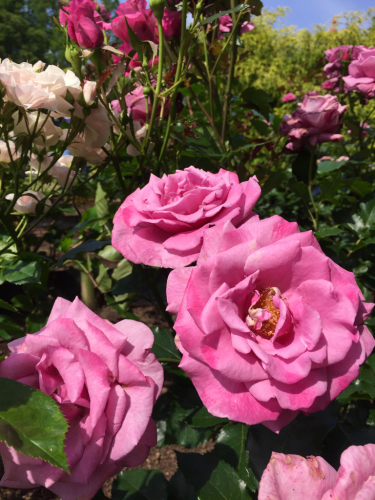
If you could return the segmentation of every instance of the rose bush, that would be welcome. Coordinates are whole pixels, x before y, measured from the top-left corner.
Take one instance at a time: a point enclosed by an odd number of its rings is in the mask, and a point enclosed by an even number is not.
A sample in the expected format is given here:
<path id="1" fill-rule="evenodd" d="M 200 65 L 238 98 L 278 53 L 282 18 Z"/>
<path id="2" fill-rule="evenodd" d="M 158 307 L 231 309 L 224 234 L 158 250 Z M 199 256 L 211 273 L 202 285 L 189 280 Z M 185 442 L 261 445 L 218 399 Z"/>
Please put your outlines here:
<path id="1" fill-rule="evenodd" d="M 305 143 L 309 143 L 313 146 L 326 142 L 334 142 L 341 141 L 343 137 L 339 132 L 342 126 L 341 119 L 347 107 L 340 105 L 337 97 L 328 94 L 324 96 L 319 95 L 314 91 L 306 93 L 303 102 L 298 104 L 299 108 L 290 115 L 284 115 L 283 121 L 280 125 L 280 133 L 288 137 L 289 142 L 286 147 L 293 151 L 298 151 Z"/>
<path id="2" fill-rule="evenodd" d="M 113 246 L 129 260 L 135 263 L 143 263 L 148 265 L 173 268 L 182 267 L 190 264 L 196 260 L 201 249 L 203 233 L 205 228 L 216 225 L 222 226 L 224 222 L 230 220 L 236 226 L 244 222 L 253 215 L 252 210 L 261 193 L 255 176 L 248 181 L 240 184 L 236 174 L 222 169 L 216 174 L 190 167 L 182 171 L 178 171 L 174 174 L 164 176 L 160 179 L 152 175 L 148 184 L 143 189 L 138 189 L 125 200 L 115 215 L 112 242 Z"/>
<path id="3" fill-rule="evenodd" d="M 359 367 L 371 353 L 375 340 L 363 323 L 374 304 L 366 304 L 352 273 L 347 272 L 324 255 L 311 232 L 300 233 L 297 224 L 288 222 L 277 216 L 263 220 L 253 217 L 237 229 L 228 221 L 224 228 L 217 227 L 206 230 L 197 266 L 172 271 L 167 284 L 168 310 L 178 314 L 175 327 L 178 337 L 178 346 L 183 355 L 180 366 L 191 378 L 203 402 L 211 414 L 252 425 L 262 423 L 277 432 L 301 411 L 308 413 L 323 409 L 358 376 Z"/>
<path id="4" fill-rule="evenodd" d="M 12 353 L 0 366 L 0 376 L 16 380 L 39 389 L 56 400 L 69 423 L 65 447 L 70 470 L 69 474 L 39 459 L 24 456 L 2 442 L 0 448 L 5 470 L 0 486 L 26 488 L 42 485 L 59 495 L 63 500 L 90 499 L 108 478 L 118 473 L 124 466 L 136 466 L 144 462 L 151 447 L 156 444 L 156 427 L 151 415 L 154 403 L 160 393 L 163 382 L 163 369 L 150 350 L 154 340 L 152 332 L 144 324 L 130 320 L 124 320 L 114 325 L 102 319 L 91 311 L 78 299 L 71 303 L 59 297 L 55 303 L 46 326 L 36 334 L 28 335 L 9 344 Z"/>
<path id="5" fill-rule="evenodd" d="M 311 500 L 373 500 L 375 496 L 375 444 L 368 444 L 364 446 L 351 446 L 342 453 L 338 472 L 321 457 L 310 456 L 306 459 L 298 455 L 289 455 L 273 452 L 271 459 L 262 476 L 259 487 L 259 500 L 303 500 L 307 498 Z"/>

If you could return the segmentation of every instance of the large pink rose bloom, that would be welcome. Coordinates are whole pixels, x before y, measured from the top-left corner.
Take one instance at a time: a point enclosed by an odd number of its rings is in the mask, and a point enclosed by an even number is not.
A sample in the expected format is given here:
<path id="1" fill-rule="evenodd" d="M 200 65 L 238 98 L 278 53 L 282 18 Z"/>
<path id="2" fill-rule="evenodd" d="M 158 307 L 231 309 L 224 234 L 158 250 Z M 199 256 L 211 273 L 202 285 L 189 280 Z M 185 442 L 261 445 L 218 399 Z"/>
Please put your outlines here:
<path id="1" fill-rule="evenodd" d="M 343 137 L 339 132 L 342 126 L 340 120 L 347 107 L 340 104 L 336 96 L 328 95 L 323 96 L 319 95 L 315 92 L 309 92 L 305 94 L 304 101 L 298 104 L 299 108 L 290 115 L 284 115 L 283 121 L 280 125 L 280 133 L 287 136 L 290 141 L 286 147 L 293 151 L 297 151 L 301 149 L 305 143 L 309 143 L 313 146 L 326 142 L 334 142 L 341 141 Z"/>
<path id="2" fill-rule="evenodd" d="M 16 488 L 28 488 L 41 485 L 45 486 L 65 500 L 90 500 L 108 478 L 120 472 L 124 466 L 137 466 L 144 462 L 151 447 L 156 444 L 156 427 L 151 415 L 154 403 L 160 393 L 163 382 L 163 369 L 150 350 L 154 340 L 152 332 L 144 324 L 130 320 L 125 320 L 113 325 L 97 316 L 77 299 L 72 303 L 60 298 L 55 303 L 46 326 L 36 333 L 10 343 L 11 356 L 0 364 L 0 376 L 13 379 L 39 389 L 56 400 L 69 423 L 65 448 L 71 475 L 39 459 L 24 456 L 1 442 L 0 448 L 5 470 L 0 486 Z"/>
<path id="3" fill-rule="evenodd" d="M 111 26 L 113 33 L 127 44 L 131 45 L 127 30 L 126 21 L 141 41 L 155 41 L 155 30 L 157 22 L 155 16 L 150 8 L 146 8 L 147 6 L 146 0 L 129 0 L 119 5 L 116 11 L 118 16 L 112 21 Z"/>
<path id="4" fill-rule="evenodd" d="M 249 181 L 240 183 L 236 174 L 221 169 L 216 175 L 191 166 L 183 171 L 177 170 L 176 174 L 166 175 L 161 179 L 151 174 L 150 181 L 144 188 L 138 189 L 126 199 L 115 215 L 112 242 L 113 246 L 129 260 L 135 263 L 142 263 L 153 266 L 175 268 L 186 266 L 197 260 L 201 248 L 204 229 L 214 225 L 220 225 L 229 220 L 236 226 L 242 223 L 253 215 L 252 209 L 260 195 L 260 189 L 256 177 L 252 177 Z"/>
<path id="5" fill-rule="evenodd" d="M 228 221 L 223 228 L 210 228 L 205 233 L 197 266 L 171 271 L 167 285 L 168 310 L 179 314 L 174 327 L 179 338 L 178 345 L 183 357 L 180 366 L 191 378 L 204 404 L 211 414 L 251 425 L 261 423 L 277 432 L 298 415 L 299 411 L 310 413 L 323 409 L 358 376 L 360 366 L 370 354 L 375 344 L 375 340 L 363 323 L 374 305 L 366 303 L 352 273 L 345 271 L 324 255 L 311 231 L 300 233 L 296 223 L 290 223 L 277 216 L 260 221 L 256 215 L 237 229 Z"/>
<path id="6" fill-rule="evenodd" d="M 171 11 L 165 8 L 163 17 L 162 22 L 163 33 L 166 39 L 166 40 L 170 40 L 174 37 L 181 37 L 181 11 Z"/>
<path id="7" fill-rule="evenodd" d="M 326 50 L 325 54 L 328 64 L 325 65 L 324 70 L 328 79 L 322 84 L 322 88 L 327 90 L 334 89 L 335 91 L 339 91 L 339 85 L 342 74 L 342 61 L 349 62 L 357 59 L 362 51 L 367 49 L 362 45 L 357 46 L 345 45 Z"/>
<path id="8" fill-rule="evenodd" d="M 274 452 L 269 463 L 262 476 L 259 487 L 259 500 L 375 500 L 375 444 L 368 444 L 364 446 L 351 446 L 342 453 L 338 472 L 321 457 L 310 456 L 306 459 L 297 455 L 286 455 Z"/>
<path id="9" fill-rule="evenodd" d="M 370 48 L 372 49 L 363 50 L 359 55 L 358 59 L 350 63 L 348 68 L 349 76 L 343 78 L 344 81 L 349 91 L 357 90 L 369 98 L 373 98 L 375 95 L 375 48 Z"/>

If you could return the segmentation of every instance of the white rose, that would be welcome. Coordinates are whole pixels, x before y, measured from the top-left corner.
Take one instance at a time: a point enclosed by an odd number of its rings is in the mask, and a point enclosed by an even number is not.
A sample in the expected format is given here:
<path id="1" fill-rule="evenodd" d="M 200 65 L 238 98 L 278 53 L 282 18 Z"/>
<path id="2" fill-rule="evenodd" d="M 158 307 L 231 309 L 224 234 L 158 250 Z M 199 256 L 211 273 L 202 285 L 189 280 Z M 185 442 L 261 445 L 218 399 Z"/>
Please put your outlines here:
<path id="1" fill-rule="evenodd" d="M 82 136 L 86 147 L 93 148 L 100 148 L 105 145 L 108 141 L 110 133 L 110 128 L 112 124 L 107 115 L 107 111 L 103 105 L 99 103 L 97 108 L 90 109 L 90 115 L 86 118 L 84 131 Z M 84 117 L 82 110 L 83 109 L 79 104 L 75 103 L 75 115 L 79 118 L 83 119 Z"/>
<path id="2" fill-rule="evenodd" d="M 134 129 L 135 137 L 141 148 L 143 140 L 146 137 L 147 133 L 147 129 L 145 125 L 143 126 L 138 122 L 134 122 Z M 133 144 L 129 144 L 127 148 L 127 153 L 131 156 L 137 156 L 141 154 L 141 150 L 140 152 Z M 148 152 L 152 151 L 154 147 L 154 143 L 150 142 L 148 146 Z M 131 132 L 130 127 L 127 127 L 127 132 L 131 137 Z"/>
<path id="3" fill-rule="evenodd" d="M 83 96 L 85 101 L 88 105 L 92 105 L 95 101 L 97 97 L 97 93 L 96 90 L 97 86 L 96 82 L 88 81 L 84 83 L 83 92 Z"/>
<path id="4" fill-rule="evenodd" d="M 77 136 L 74 140 L 68 147 L 70 152 L 73 156 L 85 158 L 90 165 L 98 165 L 102 163 L 106 160 L 107 156 L 103 150 L 99 148 L 95 148 L 87 147 L 83 140 L 82 136 Z M 106 144 L 106 148 L 108 149 L 110 145 Z"/>
<path id="5" fill-rule="evenodd" d="M 35 214 L 37 203 L 47 197 L 41 193 L 30 190 L 22 194 L 18 199 L 14 207 L 14 211 L 26 214 Z M 6 197 L 7 200 L 13 200 L 15 194 L 8 194 Z M 46 200 L 44 210 L 53 204 L 51 204 L 50 200 Z"/>

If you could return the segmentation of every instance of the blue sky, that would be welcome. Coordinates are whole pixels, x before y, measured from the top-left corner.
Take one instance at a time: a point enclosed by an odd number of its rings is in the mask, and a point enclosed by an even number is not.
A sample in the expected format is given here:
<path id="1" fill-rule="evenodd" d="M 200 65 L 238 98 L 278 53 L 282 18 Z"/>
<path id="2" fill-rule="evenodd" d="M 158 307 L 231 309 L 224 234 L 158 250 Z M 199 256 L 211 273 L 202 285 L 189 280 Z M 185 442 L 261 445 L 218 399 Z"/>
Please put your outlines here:
<path id="1" fill-rule="evenodd" d="M 299 28 L 310 28 L 316 24 L 328 24 L 334 15 L 349 11 L 356 11 L 361 10 L 365 11 L 371 7 L 375 7 L 375 2 L 370 0 L 262 0 L 266 9 L 277 8 L 278 6 L 289 7 L 291 11 L 284 21 L 284 25 L 295 25 Z"/>

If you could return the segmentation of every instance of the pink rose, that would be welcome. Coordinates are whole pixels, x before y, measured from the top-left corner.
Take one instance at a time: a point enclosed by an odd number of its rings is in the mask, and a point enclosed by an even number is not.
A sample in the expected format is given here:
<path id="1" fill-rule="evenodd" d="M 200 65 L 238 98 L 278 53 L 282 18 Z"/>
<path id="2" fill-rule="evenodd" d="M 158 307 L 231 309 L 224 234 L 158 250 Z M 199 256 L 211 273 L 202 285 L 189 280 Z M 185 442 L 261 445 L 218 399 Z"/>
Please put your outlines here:
<path id="1" fill-rule="evenodd" d="M 259 500 L 370 500 L 375 498 L 375 444 L 368 444 L 364 446 L 351 446 L 342 453 L 338 472 L 321 457 L 310 456 L 306 459 L 298 455 L 286 455 L 274 452 L 269 463 L 262 476 L 259 487 Z"/>
<path id="2" fill-rule="evenodd" d="M 145 0 L 128 0 L 120 5 L 115 12 L 119 15 L 112 21 L 111 26 L 113 33 L 126 43 L 126 44 L 131 45 L 127 30 L 126 20 L 132 29 L 141 41 L 155 41 L 155 30 L 157 22 L 155 17 L 151 9 L 146 7 L 147 5 Z"/>
<path id="3" fill-rule="evenodd" d="M 38 203 L 47 197 L 42 193 L 31 190 L 27 190 L 17 200 L 14 206 L 13 210 L 20 213 L 27 214 L 35 214 Z M 44 212 L 52 205 L 51 200 L 47 199 L 44 206 Z M 14 199 L 14 194 L 10 192 L 5 198 L 10 201 Z"/>
<path id="4" fill-rule="evenodd" d="M 322 84 L 322 88 L 327 90 L 334 89 L 339 92 L 339 85 L 342 74 L 342 62 L 344 61 L 349 62 L 357 59 L 362 51 L 367 49 L 362 45 L 357 46 L 343 45 L 342 46 L 327 50 L 325 53 L 326 58 L 328 62 L 323 69 L 328 79 L 327 81 Z"/>
<path id="5" fill-rule="evenodd" d="M 296 99 L 296 95 L 292 93 L 288 93 L 284 95 L 282 99 L 282 102 L 288 102 Z"/>
<path id="6" fill-rule="evenodd" d="M 352 273 L 341 268 L 323 254 L 311 231 L 300 233 L 296 223 L 290 223 L 277 216 L 263 220 L 253 217 L 237 229 L 229 221 L 223 226 L 205 230 L 202 249 L 196 266 L 171 271 L 167 285 L 168 310 L 178 314 L 174 327 L 177 333 L 179 348 L 183 355 L 180 366 L 190 377 L 207 409 L 211 414 L 251 425 L 261 423 L 276 432 L 296 417 L 299 411 L 310 413 L 323 409 L 358 376 L 360 366 L 370 354 L 375 344 L 375 340 L 363 323 L 374 304 L 366 304 Z"/>
<path id="7" fill-rule="evenodd" d="M 146 98 L 143 92 L 143 86 L 139 85 L 136 88 L 125 96 L 125 100 L 127 108 L 128 115 L 132 115 L 133 120 L 139 122 L 143 124 L 147 123 L 147 115 Z M 170 103 L 170 99 L 165 99 L 163 114 L 163 118 L 167 118 L 169 114 Z M 148 96 L 148 100 L 149 118 L 150 118 L 152 108 L 150 99 Z M 159 104 L 158 109 L 157 115 L 160 116 L 161 104 Z M 113 101 L 112 103 L 119 101 Z"/>
<path id="8" fill-rule="evenodd" d="M 67 27 L 69 37 L 81 47 L 84 48 L 93 48 L 98 47 L 104 43 L 104 36 L 102 31 L 104 27 L 100 15 L 96 10 L 97 5 L 95 1 L 91 0 L 71 0 L 69 5 L 60 10 L 59 19 L 61 24 Z"/>
<path id="9" fill-rule="evenodd" d="M 115 215 L 112 242 L 113 246 L 129 260 L 135 263 L 142 263 L 153 266 L 172 268 L 187 266 L 196 260 L 201 248 L 204 229 L 214 225 L 222 226 L 225 221 L 232 221 L 235 226 L 242 223 L 253 215 L 252 210 L 260 195 L 260 189 L 255 176 L 246 182 L 240 183 L 236 174 L 222 169 L 216 174 L 203 171 L 192 166 L 182 171 L 177 170 L 175 174 L 165 175 L 160 179 L 151 174 L 150 181 L 144 188 L 138 189 L 126 199 Z"/>
<path id="10" fill-rule="evenodd" d="M 219 25 L 219 34 L 218 38 L 221 39 L 223 38 L 223 33 L 228 33 L 232 31 L 233 25 L 232 17 L 227 14 L 221 17 L 220 16 Z M 254 29 L 254 24 L 248 21 L 245 21 L 242 25 L 240 31 L 241 35 Z"/>
<path id="11" fill-rule="evenodd" d="M 284 115 L 284 119 L 280 126 L 280 133 L 287 136 L 290 141 L 286 147 L 293 151 L 297 151 L 302 148 L 304 144 L 308 142 L 313 146 L 320 143 L 341 141 L 344 137 L 338 133 L 342 126 L 339 120 L 342 118 L 347 106 L 342 106 L 339 102 L 336 96 L 328 95 L 318 95 L 315 91 L 306 93 L 303 102 L 298 104 L 299 108 L 290 115 Z"/>
<path id="12" fill-rule="evenodd" d="M 351 62 L 348 68 L 349 76 L 343 78 L 344 81 L 349 91 L 357 90 L 363 94 L 368 98 L 373 98 L 375 95 L 375 48 L 372 48 L 361 51 L 357 60 Z"/>
<path id="13" fill-rule="evenodd" d="M 147 457 L 150 448 L 156 444 L 156 427 L 151 415 L 154 403 L 160 393 L 163 382 L 163 369 L 150 350 L 154 339 L 149 328 L 143 324 L 132 320 L 124 320 L 114 325 L 100 318 L 77 299 L 72 303 L 59 297 L 55 303 L 46 326 L 37 333 L 9 343 L 11 355 L 0 364 L 0 376 L 16 380 L 39 389 L 56 400 L 69 423 L 65 448 L 71 475 L 39 459 L 24 456 L 2 442 L 0 447 L 5 469 L 0 485 L 4 487 L 25 488 L 41 485 L 45 486 L 65 500 L 90 500 L 108 478 L 120 472 L 123 467 L 140 465 Z"/>
<path id="14" fill-rule="evenodd" d="M 162 22 L 163 33 L 166 39 L 166 40 L 170 40 L 174 37 L 181 37 L 181 11 L 171 11 L 165 8 L 163 17 Z"/>

